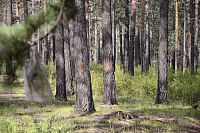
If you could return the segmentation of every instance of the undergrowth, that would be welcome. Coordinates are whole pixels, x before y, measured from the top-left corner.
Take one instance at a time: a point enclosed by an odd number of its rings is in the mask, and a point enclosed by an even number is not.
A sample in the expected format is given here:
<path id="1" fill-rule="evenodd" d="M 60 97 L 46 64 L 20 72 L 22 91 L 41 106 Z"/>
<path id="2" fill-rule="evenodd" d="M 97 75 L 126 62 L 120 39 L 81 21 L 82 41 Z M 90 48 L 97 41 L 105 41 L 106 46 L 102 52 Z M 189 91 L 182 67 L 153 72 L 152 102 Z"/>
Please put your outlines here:
<path id="1" fill-rule="evenodd" d="M 124 74 L 123 72 L 123 68 L 121 64 L 116 64 L 116 68 L 115 75 L 117 93 L 117 97 L 129 97 L 143 99 L 154 99 L 156 98 L 157 90 L 157 83 L 158 75 L 154 73 L 154 68 L 150 67 L 149 71 L 145 73 L 141 73 L 141 67 L 135 67 L 134 76 L 129 75 L 128 73 Z M 168 90 L 169 100 L 171 104 L 175 104 L 180 103 L 184 105 L 189 105 L 198 104 L 200 100 L 200 72 L 196 75 L 191 75 L 188 69 L 186 72 L 184 76 L 181 71 L 177 74 L 174 74 L 173 68 L 169 68 L 168 79 Z M 103 97 L 103 70 L 101 65 L 93 62 L 90 67 L 92 84 L 93 95 L 95 99 L 96 98 Z M 56 71 L 55 64 L 53 63 L 48 63 L 50 64 L 45 67 L 46 69 L 47 75 L 53 91 L 55 92 L 56 88 Z"/>
<path id="2" fill-rule="evenodd" d="M 95 113 L 84 116 L 78 116 L 74 114 L 75 106 L 75 97 L 70 97 L 64 104 L 52 99 L 48 104 L 38 104 L 20 101 L 21 100 L 8 102 L 8 99 L 3 102 L 3 96 L 0 100 L 0 132 L 5 133 L 14 132 L 12 133 L 31 132 L 55 133 L 62 132 L 73 132 L 87 129 L 93 132 L 107 127 L 107 131 L 114 132 L 124 132 L 129 131 L 162 132 L 173 132 L 185 131 L 184 128 L 188 129 L 200 120 L 200 113 L 198 109 L 196 110 L 187 105 L 191 105 L 199 103 L 200 89 L 200 74 L 192 75 L 191 76 L 188 69 L 184 75 L 180 72 L 176 75 L 173 70 L 169 67 L 168 80 L 168 92 L 170 105 L 155 105 L 154 103 L 157 91 L 157 81 L 158 75 L 154 73 L 154 70 L 151 66 L 148 73 L 141 73 L 141 67 L 135 68 L 134 76 L 123 73 L 123 69 L 121 64 L 116 64 L 115 76 L 117 93 L 117 99 L 120 106 L 108 106 L 102 105 L 103 93 L 103 69 L 101 65 L 95 63 L 91 63 L 90 70 L 91 72 L 92 88 L 96 111 Z M 45 66 L 50 85 L 54 93 L 56 89 L 56 69 L 54 63 L 49 63 L 49 65 Z M 16 83 L 11 86 L 13 88 L 6 88 L 3 86 L 4 82 L 0 82 L 0 91 L 4 92 L 8 89 L 14 92 L 22 93 L 23 83 Z M 122 119 L 122 120 L 117 119 L 116 115 L 109 115 L 116 111 L 121 111 L 126 113 L 135 117 L 133 120 Z M 169 117 L 173 123 L 167 122 Z M 121 123 L 118 122 L 126 122 L 129 124 Z M 113 127 L 121 127 L 117 129 Z"/>
<path id="3" fill-rule="evenodd" d="M 154 73 L 154 68 L 150 66 L 149 72 L 143 73 L 141 73 L 141 68 L 139 67 L 135 67 L 135 72 L 134 76 L 132 76 L 126 73 L 126 74 L 123 73 L 123 69 L 121 65 L 122 64 L 117 64 L 116 67 L 115 75 L 117 94 L 118 97 L 129 97 L 141 99 L 154 99 L 156 98 L 157 90 L 157 85 L 158 75 Z M 184 105 L 189 105 L 198 104 L 200 100 L 200 72 L 196 75 L 191 75 L 188 69 L 186 72 L 184 76 L 181 71 L 176 75 L 171 67 L 170 69 L 169 67 L 168 80 L 168 90 L 169 100 L 171 104 L 175 104 L 180 103 Z M 101 95 L 102 97 L 103 93 L 103 79 L 102 66 L 98 64 L 92 63 L 91 68 L 92 85 L 94 97 Z"/>

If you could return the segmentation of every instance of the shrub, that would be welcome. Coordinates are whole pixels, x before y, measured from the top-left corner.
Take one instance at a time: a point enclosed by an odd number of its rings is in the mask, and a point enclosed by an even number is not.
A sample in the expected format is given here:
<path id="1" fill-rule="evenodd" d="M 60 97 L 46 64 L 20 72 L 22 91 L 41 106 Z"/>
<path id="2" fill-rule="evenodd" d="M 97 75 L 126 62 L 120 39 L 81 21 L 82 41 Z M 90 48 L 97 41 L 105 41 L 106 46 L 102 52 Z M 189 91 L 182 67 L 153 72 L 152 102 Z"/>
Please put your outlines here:
<path id="1" fill-rule="evenodd" d="M 56 66 L 54 62 L 48 62 L 48 65 L 45 66 L 47 76 L 52 90 L 54 93 L 56 90 Z"/>

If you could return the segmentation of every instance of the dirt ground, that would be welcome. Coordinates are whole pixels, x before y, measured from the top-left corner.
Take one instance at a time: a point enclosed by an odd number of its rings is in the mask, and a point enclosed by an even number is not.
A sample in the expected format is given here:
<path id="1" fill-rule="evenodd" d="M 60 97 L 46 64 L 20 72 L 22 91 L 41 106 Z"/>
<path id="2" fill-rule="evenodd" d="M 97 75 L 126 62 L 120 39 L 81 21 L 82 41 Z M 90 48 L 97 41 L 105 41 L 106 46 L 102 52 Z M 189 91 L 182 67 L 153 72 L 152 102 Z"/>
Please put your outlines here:
<path id="1" fill-rule="evenodd" d="M 185 112 L 185 111 L 189 112 L 181 116 L 178 114 L 168 114 L 165 110 L 159 111 L 152 110 L 155 111 L 150 115 L 146 114 L 146 109 L 140 109 L 124 108 L 125 105 L 114 105 L 110 106 L 101 104 L 94 106 L 99 109 L 91 114 L 83 114 L 71 113 L 71 117 L 65 114 L 61 114 L 55 119 L 66 119 L 66 122 L 74 122 L 73 126 L 68 127 L 64 130 L 70 130 L 73 132 L 80 132 L 84 133 L 89 132 L 101 133 L 106 132 L 113 132 L 117 133 L 126 132 L 175 132 L 186 133 L 184 132 L 199 133 L 200 131 L 200 116 L 195 116 L 191 113 L 192 109 L 178 108 L 174 108 Z M 24 107 L 24 113 L 18 113 L 15 120 L 19 120 L 19 116 L 30 114 L 34 116 L 34 122 L 46 120 L 50 120 L 52 118 L 45 115 L 43 116 L 36 113 L 34 108 L 32 109 L 29 107 L 30 103 L 24 100 L 24 94 L 21 95 L 7 91 L 2 91 L 0 94 L 0 106 L 4 105 L 9 106 L 12 104 L 14 104 Z M 36 104 L 37 106 L 42 108 L 47 106 L 59 106 L 57 107 L 73 106 L 75 103 L 75 101 L 71 101 L 65 102 L 53 101 L 55 102 L 50 102 L 43 104 Z M 52 109 L 46 108 L 45 112 L 50 113 L 52 112 Z M 106 109 L 110 111 L 101 112 L 101 111 Z M 83 121 L 80 117 L 84 116 Z M 198 109 L 194 111 L 198 111 Z"/>

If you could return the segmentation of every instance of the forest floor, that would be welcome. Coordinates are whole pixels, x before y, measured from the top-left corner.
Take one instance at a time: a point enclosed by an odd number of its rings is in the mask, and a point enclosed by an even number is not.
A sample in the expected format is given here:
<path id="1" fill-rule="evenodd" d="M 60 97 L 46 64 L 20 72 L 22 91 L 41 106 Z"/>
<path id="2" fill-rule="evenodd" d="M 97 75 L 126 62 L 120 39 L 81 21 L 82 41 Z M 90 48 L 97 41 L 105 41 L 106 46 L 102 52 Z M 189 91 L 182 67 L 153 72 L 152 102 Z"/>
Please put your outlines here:
<path id="1" fill-rule="evenodd" d="M 114 132 L 118 133 L 125 132 L 189 132 L 196 133 L 200 132 L 200 109 L 196 110 L 189 106 L 173 105 L 163 106 L 165 105 L 154 105 L 153 100 L 137 99 L 128 97 L 126 98 L 118 98 L 118 105 L 114 105 L 110 106 L 101 104 L 101 98 L 94 98 L 95 104 L 96 112 L 89 114 L 78 114 L 74 112 L 75 106 L 75 97 L 71 97 L 65 102 L 60 102 L 53 99 L 47 103 L 37 103 L 25 101 L 24 98 L 23 85 L 16 83 L 14 86 L 15 89 L 10 89 L 6 88 L 1 87 L 0 92 L 0 132 L 42 132 L 63 132 L 68 133 L 72 132 L 83 133 L 89 132 L 93 133 Z"/>

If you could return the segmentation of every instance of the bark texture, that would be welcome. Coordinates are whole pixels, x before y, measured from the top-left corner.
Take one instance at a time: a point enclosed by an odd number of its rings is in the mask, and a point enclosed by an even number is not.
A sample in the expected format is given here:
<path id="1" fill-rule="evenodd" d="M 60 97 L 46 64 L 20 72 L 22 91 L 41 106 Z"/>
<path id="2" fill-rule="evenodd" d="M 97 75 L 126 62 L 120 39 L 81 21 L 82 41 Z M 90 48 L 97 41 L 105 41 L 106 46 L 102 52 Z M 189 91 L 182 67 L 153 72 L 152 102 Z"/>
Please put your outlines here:
<path id="1" fill-rule="evenodd" d="M 49 48 L 50 50 L 48 41 L 48 37 L 47 35 L 44 39 L 44 55 L 43 60 L 45 65 L 47 65 L 49 60 L 49 50 L 50 52 Z M 47 1 L 48 0 L 44 0 L 44 10 L 45 18 L 43 19 L 47 19 L 46 15 Z M 47 26 L 47 25 L 45 22 L 44 34 L 46 34 L 48 29 Z"/>
<path id="2" fill-rule="evenodd" d="M 198 52 L 199 54 L 198 47 L 198 36 L 199 32 L 198 34 L 199 26 L 199 21 L 198 23 L 199 19 L 199 7 L 198 3 L 199 5 L 199 0 L 195 0 L 195 35 L 194 48 L 195 52 L 194 50 L 194 73 L 197 74 L 198 62 Z"/>
<path id="3" fill-rule="evenodd" d="M 63 36 L 64 38 L 63 29 L 63 24 L 60 24 L 57 30 L 56 39 L 56 50 L 55 48 L 56 52 L 55 50 L 56 58 L 56 76 L 57 74 L 56 79 L 56 99 L 60 100 L 61 101 L 67 100 L 66 93 L 65 75 L 65 69 L 64 52 L 64 40 Z"/>
<path id="4" fill-rule="evenodd" d="M 119 36 L 120 40 L 119 38 L 120 42 L 120 62 L 122 65 L 124 61 L 123 54 L 123 46 L 122 41 L 123 43 L 122 38 L 122 27 L 119 23 Z"/>
<path id="5" fill-rule="evenodd" d="M 73 85 L 72 82 L 73 82 L 72 71 L 71 66 L 72 68 L 71 61 L 70 56 L 71 58 L 70 47 L 69 32 L 69 27 L 68 22 L 65 22 L 64 25 L 64 50 L 65 66 L 65 74 L 66 90 L 66 94 L 67 96 L 71 96 L 75 94 L 74 91 Z"/>
<path id="6" fill-rule="evenodd" d="M 145 10 L 145 2 L 146 1 L 142 0 L 142 9 L 141 24 L 141 39 L 140 48 L 141 48 L 140 52 L 141 62 L 142 68 L 142 72 L 144 72 L 144 48 L 145 44 L 144 46 L 145 42 L 144 39 L 145 41 L 144 28 L 144 24 Z"/>
<path id="7" fill-rule="evenodd" d="M 125 6 L 126 4 L 125 11 L 125 19 L 126 17 L 125 25 L 125 29 L 124 44 L 124 73 L 128 73 L 129 71 L 129 65 L 128 67 L 129 63 L 129 0 L 125 0 Z"/>
<path id="8" fill-rule="evenodd" d="M 113 64 L 113 55 L 112 51 L 113 51 L 112 43 L 111 22 L 111 0 L 102 0 L 102 20 L 104 20 L 102 23 L 103 42 L 103 62 L 104 70 L 103 68 L 104 84 L 104 91 L 103 100 L 104 104 L 113 105 L 113 104 L 117 104 L 116 94 L 115 79 Z"/>
<path id="9" fill-rule="evenodd" d="M 187 64 L 187 50 L 186 37 L 186 0 L 184 0 L 184 36 L 183 40 L 184 38 L 183 47 L 183 73 L 184 75 L 186 70 Z"/>
<path id="10" fill-rule="evenodd" d="M 114 70 L 115 72 L 115 68 L 116 56 L 116 25 L 115 21 L 116 17 L 115 19 L 116 15 L 116 9 L 115 11 L 116 5 L 116 0 L 112 0 L 112 38 L 113 52 L 113 64 Z"/>
<path id="11" fill-rule="evenodd" d="M 141 65 L 141 61 L 140 50 L 140 31 L 137 31 L 137 33 L 135 39 L 135 66 L 138 67 L 138 65 Z"/>
<path id="12" fill-rule="evenodd" d="M 89 113 L 95 111 L 93 99 L 92 94 L 91 81 L 91 77 L 89 69 L 89 51 L 87 43 L 86 21 L 85 14 L 85 2 L 82 0 L 75 0 L 75 4 L 78 10 L 78 12 L 75 18 L 74 35 L 74 45 L 73 43 L 75 50 L 75 68 L 76 88 L 76 111 L 80 113 Z"/>
<path id="13" fill-rule="evenodd" d="M 168 82 L 167 78 L 168 74 L 168 54 L 168 19 L 168 12 L 169 0 L 160 0 L 160 29 L 159 46 L 159 62 L 158 79 L 158 84 L 157 93 L 156 104 L 168 104 L 168 96 L 167 92 L 168 86 Z"/>
<path id="14" fill-rule="evenodd" d="M 175 74 L 179 73 L 178 72 L 178 43 L 179 45 L 178 36 L 178 0 L 175 0 Z"/>
<path id="15" fill-rule="evenodd" d="M 147 72 L 148 72 L 150 63 L 150 32 L 149 17 L 149 1 L 148 3 L 147 1 L 145 6 L 147 11 L 146 12 L 146 31 L 145 38 L 146 42 L 145 53 L 145 67 L 144 71 Z"/>
<path id="16" fill-rule="evenodd" d="M 191 74 L 194 74 L 194 50 L 195 52 L 194 47 L 194 26 L 195 22 L 194 24 L 195 20 L 195 5 L 194 0 L 190 0 L 190 32 L 191 46 L 191 65 L 190 63 L 191 69 Z"/>
<path id="17" fill-rule="evenodd" d="M 130 49 L 129 56 L 129 71 L 132 76 L 134 75 L 134 53 L 135 37 L 135 31 L 136 15 L 136 8 L 137 0 L 132 0 L 131 5 L 132 5 L 131 8 L 132 6 L 131 13 L 131 19 L 130 34 L 131 34 L 130 37 L 130 44 L 129 51 Z"/>

